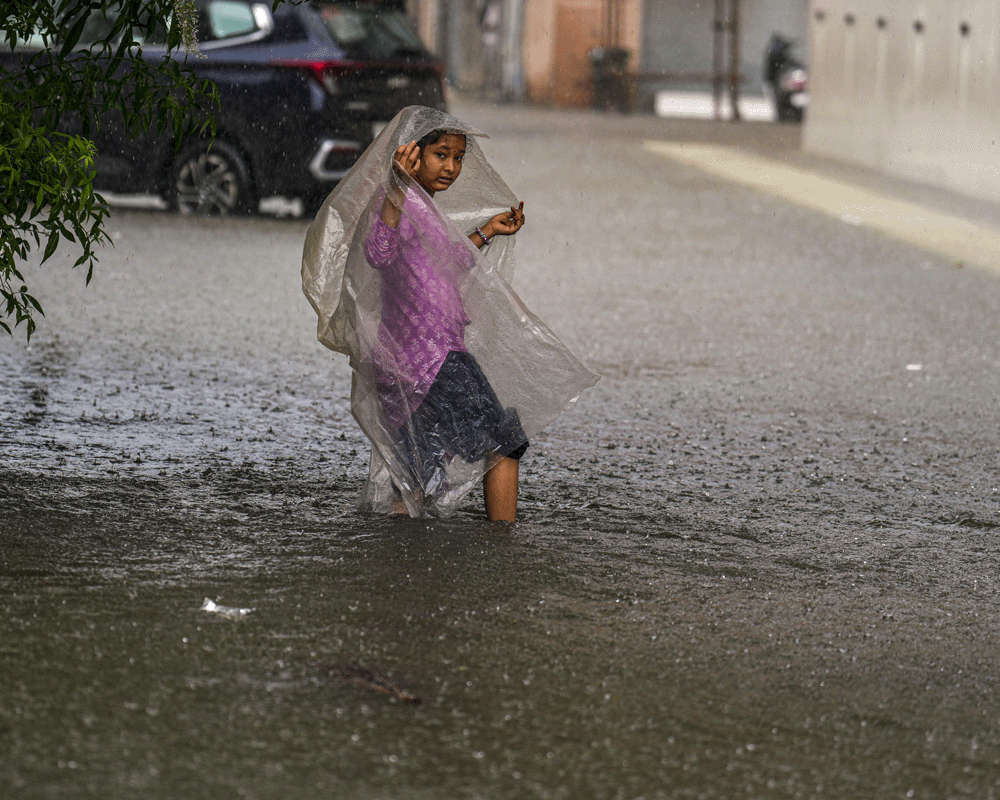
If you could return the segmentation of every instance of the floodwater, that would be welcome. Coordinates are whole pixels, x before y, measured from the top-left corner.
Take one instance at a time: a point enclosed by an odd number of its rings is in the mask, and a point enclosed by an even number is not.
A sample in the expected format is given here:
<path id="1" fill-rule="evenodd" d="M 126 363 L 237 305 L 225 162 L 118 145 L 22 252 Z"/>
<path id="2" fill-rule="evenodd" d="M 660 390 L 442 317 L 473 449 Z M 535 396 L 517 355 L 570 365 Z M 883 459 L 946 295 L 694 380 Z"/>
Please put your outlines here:
<path id="1" fill-rule="evenodd" d="M 103 257 L 91 287 L 58 263 L 28 273 L 48 313 L 36 337 L 0 342 L 0 791 L 4 798 L 808 798 L 989 798 L 1000 794 L 1000 723 L 997 458 L 1000 280 L 851 227 L 727 186 L 641 151 L 627 122 L 469 108 L 474 121 L 496 133 L 486 151 L 528 201 L 516 289 L 604 379 L 534 443 L 523 464 L 520 521 L 512 527 L 486 523 L 477 497 L 446 522 L 385 518 L 356 512 L 368 452 L 349 414 L 347 365 L 314 342 L 314 318 L 297 287 L 297 263 L 306 224 L 296 219 L 184 220 L 168 214 L 120 209 L 111 222 L 116 248 Z M 569 170 L 588 125 L 623 126 L 602 142 L 611 153 L 583 173 Z"/>

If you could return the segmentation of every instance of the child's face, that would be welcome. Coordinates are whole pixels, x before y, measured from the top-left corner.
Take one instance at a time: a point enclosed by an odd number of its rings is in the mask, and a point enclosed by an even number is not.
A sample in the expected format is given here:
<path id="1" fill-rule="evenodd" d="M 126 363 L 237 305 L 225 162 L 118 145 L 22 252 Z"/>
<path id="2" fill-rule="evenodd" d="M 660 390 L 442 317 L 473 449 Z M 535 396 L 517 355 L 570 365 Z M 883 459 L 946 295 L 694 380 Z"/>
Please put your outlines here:
<path id="1" fill-rule="evenodd" d="M 466 150 L 466 141 L 464 135 L 454 134 L 445 134 L 436 143 L 423 147 L 415 178 L 432 197 L 436 191 L 446 191 L 461 173 Z"/>

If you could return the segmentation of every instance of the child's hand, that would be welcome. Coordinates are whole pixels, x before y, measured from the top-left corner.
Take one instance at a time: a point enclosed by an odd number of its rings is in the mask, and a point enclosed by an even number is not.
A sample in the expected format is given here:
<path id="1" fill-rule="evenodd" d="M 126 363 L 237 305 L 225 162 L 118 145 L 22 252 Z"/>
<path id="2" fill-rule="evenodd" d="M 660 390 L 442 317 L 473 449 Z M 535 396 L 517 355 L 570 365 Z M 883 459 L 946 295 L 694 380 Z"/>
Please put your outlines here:
<path id="1" fill-rule="evenodd" d="M 516 207 L 511 207 L 510 212 L 503 212 L 493 217 L 484 227 L 484 231 L 490 237 L 497 235 L 513 235 L 525 224 L 525 216 L 523 212 L 523 201 Z"/>
<path id="2" fill-rule="evenodd" d="M 415 140 L 408 144 L 402 145 L 395 151 L 393 158 L 394 165 L 412 178 L 415 178 L 418 169 L 420 164 L 420 151 Z"/>
<path id="3" fill-rule="evenodd" d="M 399 172 L 405 174 L 414 179 L 420 163 L 420 151 L 415 140 L 408 144 L 399 146 L 393 156 L 393 167 Z M 405 185 L 399 181 L 398 176 L 392 176 L 395 180 L 390 180 L 386 199 L 394 207 L 394 211 L 390 210 L 383 214 L 383 220 L 394 229 L 398 223 L 399 211 L 402 207 L 404 200 Z"/>

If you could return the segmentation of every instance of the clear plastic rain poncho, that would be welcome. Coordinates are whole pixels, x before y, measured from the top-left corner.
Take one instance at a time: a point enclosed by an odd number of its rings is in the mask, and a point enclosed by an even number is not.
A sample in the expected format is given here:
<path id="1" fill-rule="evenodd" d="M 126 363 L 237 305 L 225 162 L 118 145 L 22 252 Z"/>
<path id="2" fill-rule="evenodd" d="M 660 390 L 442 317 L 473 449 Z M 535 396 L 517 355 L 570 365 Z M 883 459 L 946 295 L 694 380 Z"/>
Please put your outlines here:
<path id="1" fill-rule="evenodd" d="M 370 471 L 361 507 L 387 511 L 401 499 L 411 516 L 446 516 L 478 482 L 490 462 L 491 451 L 505 455 L 549 424 L 597 380 L 527 308 L 512 289 L 514 236 L 496 236 L 480 251 L 468 236 L 497 214 L 518 204 L 514 194 L 487 162 L 475 139 L 483 133 L 438 110 L 410 106 L 389 123 L 324 203 L 307 234 L 302 263 L 303 290 L 318 315 L 318 338 L 325 346 L 349 356 L 353 371 L 352 413 L 372 444 Z M 471 449 L 456 446 L 450 436 L 422 436 L 421 406 L 443 365 L 433 354 L 443 346 L 472 354 L 504 410 L 507 423 L 501 442 Z M 466 155 L 460 176 L 448 190 L 431 195 L 392 164 L 396 148 L 438 130 L 466 135 Z M 380 216 L 387 192 L 402 200 L 399 226 L 387 232 Z M 413 309 L 401 308 L 399 296 L 408 291 L 424 308 L 410 324 L 400 324 Z M 475 437 L 484 421 L 476 419 L 450 419 L 449 425 Z"/>

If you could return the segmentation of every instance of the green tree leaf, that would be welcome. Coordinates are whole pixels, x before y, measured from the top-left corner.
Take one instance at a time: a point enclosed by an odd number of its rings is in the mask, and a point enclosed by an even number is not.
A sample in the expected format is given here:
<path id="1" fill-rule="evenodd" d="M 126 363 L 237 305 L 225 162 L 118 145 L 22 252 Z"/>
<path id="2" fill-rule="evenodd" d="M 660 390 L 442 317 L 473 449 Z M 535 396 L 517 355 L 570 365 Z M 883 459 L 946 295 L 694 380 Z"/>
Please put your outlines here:
<path id="1" fill-rule="evenodd" d="M 190 0 L 6 0 L 0 13 L 4 46 L 22 56 L 18 70 L 0 67 L 0 327 L 9 334 L 22 324 L 28 339 L 37 327 L 33 315 L 42 315 L 41 307 L 24 284 L 23 265 L 48 261 L 64 242 L 76 249 L 75 266 L 86 266 L 88 285 L 101 248 L 111 243 L 105 227 L 110 211 L 93 186 L 97 141 L 103 119 L 115 113 L 130 137 L 157 131 L 173 130 L 177 149 L 189 137 L 215 131 L 213 112 L 218 106 L 218 93 L 210 81 L 199 80 L 184 60 L 193 51 L 195 15 Z M 166 56 L 146 60 L 140 43 L 158 37 L 167 44 Z M 46 43 L 36 54 L 22 48 L 30 42 Z"/>

